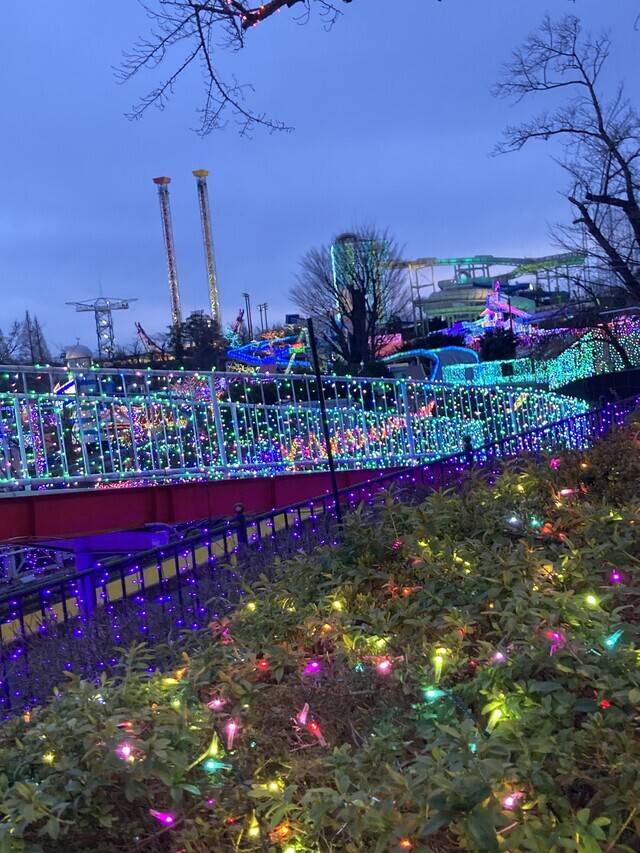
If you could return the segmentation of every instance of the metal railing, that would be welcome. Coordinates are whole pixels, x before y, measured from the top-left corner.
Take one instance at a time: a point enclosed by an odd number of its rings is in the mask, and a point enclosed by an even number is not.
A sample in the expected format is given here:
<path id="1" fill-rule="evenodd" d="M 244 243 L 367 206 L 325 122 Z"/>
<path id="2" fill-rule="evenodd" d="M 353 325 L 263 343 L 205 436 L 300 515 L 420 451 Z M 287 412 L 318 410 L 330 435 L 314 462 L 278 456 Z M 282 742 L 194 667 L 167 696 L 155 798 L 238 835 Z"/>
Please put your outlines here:
<path id="1" fill-rule="evenodd" d="M 97 487 L 132 479 L 149 482 L 240 477 L 323 469 L 326 458 L 317 381 L 313 376 L 149 371 L 22 369 L 0 367 L 0 493 L 28 489 Z M 340 470 L 415 465 L 457 452 L 468 439 L 476 447 L 524 432 L 539 423 L 550 423 L 587 410 L 585 402 L 533 389 L 464 387 L 400 379 L 343 378 L 333 376 L 321 378 L 333 455 Z"/>
<path id="2" fill-rule="evenodd" d="M 143 637 L 152 644 L 165 642 L 172 632 L 203 627 L 229 609 L 242 595 L 241 577 L 250 580 L 272 571 L 275 554 L 284 557 L 336 539 L 335 501 L 329 494 L 247 518 L 240 510 L 235 518 L 211 526 L 203 521 L 184 531 L 182 540 L 132 556 L 105 561 L 89 568 L 36 579 L 0 594 L 0 712 L 8 713 L 44 700 L 64 669 L 93 674 L 115 663 L 114 648 Z M 377 495 L 396 483 L 395 498 L 407 500 L 439 488 L 457 486 L 470 466 L 491 464 L 496 459 L 550 450 L 557 446 L 581 450 L 618 423 L 635 407 L 636 398 L 533 429 L 514 437 L 408 469 L 394 471 L 339 492 L 342 506 L 349 511 L 363 502 L 374 507 Z"/>

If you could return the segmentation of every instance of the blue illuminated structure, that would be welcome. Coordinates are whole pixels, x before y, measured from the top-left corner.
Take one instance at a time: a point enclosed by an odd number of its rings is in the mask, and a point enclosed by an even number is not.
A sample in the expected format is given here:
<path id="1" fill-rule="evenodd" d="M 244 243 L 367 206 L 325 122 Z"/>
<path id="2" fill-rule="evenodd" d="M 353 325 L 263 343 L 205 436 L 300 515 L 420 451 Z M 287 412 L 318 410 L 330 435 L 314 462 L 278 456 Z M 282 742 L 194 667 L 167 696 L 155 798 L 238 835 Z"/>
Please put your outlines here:
<path id="1" fill-rule="evenodd" d="M 270 340 L 252 341 L 243 345 L 229 348 L 227 352 L 227 358 L 250 367 L 268 367 L 289 369 L 293 366 L 300 368 L 310 367 L 310 361 L 305 358 L 306 344 L 299 334 Z"/>
<path id="2" fill-rule="evenodd" d="M 425 377 L 430 381 L 439 381 L 443 379 L 443 370 L 453 365 L 465 366 L 479 364 L 479 356 L 475 351 L 468 348 L 452 345 L 434 349 L 415 348 L 411 350 L 394 353 L 382 359 L 385 364 L 391 365 L 414 361 L 424 367 L 423 362 L 427 359 L 430 363 L 430 375 Z"/>

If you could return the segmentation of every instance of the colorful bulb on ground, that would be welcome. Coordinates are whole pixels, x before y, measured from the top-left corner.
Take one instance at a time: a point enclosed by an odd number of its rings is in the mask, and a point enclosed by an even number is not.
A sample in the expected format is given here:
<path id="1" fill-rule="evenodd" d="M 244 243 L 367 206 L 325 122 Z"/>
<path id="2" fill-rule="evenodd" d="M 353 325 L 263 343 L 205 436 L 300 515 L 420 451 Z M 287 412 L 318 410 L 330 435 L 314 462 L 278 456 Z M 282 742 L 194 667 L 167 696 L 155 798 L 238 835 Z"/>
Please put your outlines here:
<path id="1" fill-rule="evenodd" d="M 624 576 L 619 570 L 615 569 L 610 572 L 609 579 L 612 584 L 622 584 L 624 581 Z"/>
<path id="2" fill-rule="evenodd" d="M 550 655 L 554 655 L 557 651 L 565 645 L 566 641 L 566 637 L 562 632 L 555 630 L 549 630 L 544 633 L 545 635 L 550 642 Z"/>
<path id="3" fill-rule="evenodd" d="M 504 717 L 504 713 L 503 709 L 499 708 L 495 708 L 490 714 L 487 727 L 489 731 L 492 731 L 498 723 Z"/>
<path id="4" fill-rule="evenodd" d="M 612 650 L 614 649 L 623 635 L 624 632 L 623 629 L 618 629 L 610 635 L 604 640 L 604 644 L 607 649 Z"/>
<path id="5" fill-rule="evenodd" d="M 446 695 L 445 691 L 439 688 L 432 686 L 428 686 L 430 687 L 423 688 L 423 696 L 425 701 L 430 704 L 436 701 Z"/>
<path id="6" fill-rule="evenodd" d="M 315 675 L 320 674 L 322 667 L 320 661 L 316 660 L 312 660 L 307 662 L 307 663 L 303 670 L 303 675 Z"/>
<path id="7" fill-rule="evenodd" d="M 260 836 L 260 828 L 257 819 L 254 814 L 248 827 L 247 832 L 248 837 L 252 838 L 256 838 Z"/>
<path id="8" fill-rule="evenodd" d="M 501 803 L 503 808 L 507 810 L 513 810 L 517 805 L 519 800 L 524 796 L 524 792 L 517 791 L 507 795 L 502 799 Z"/>
<path id="9" fill-rule="evenodd" d="M 215 697 L 209 701 L 208 706 L 209 710 L 217 711 L 222 709 L 226 703 L 225 699 L 221 697 Z"/>
<path id="10" fill-rule="evenodd" d="M 432 658 L 432 662 L 434 667 L 435 679 L 437 683 L 440 679 L 445 661 L 445 657 L 447 650 L 441 647 L 436 649 L 435 653 Z"/>
<path id="11" fill-rule="evenodd" d="M 376 669 L 378 673 L 383 676 L 387 676 L 392 672 L 393 666 L 392 661 L 386 658 L 379 661 L 376 665 Z"/>
<path id="12" fill-rule="evenodd" d="M 149 814 L 162 824 L 163 826 L 168 827 L 174 825 L 175 821 L 175 816 L 170 812 L 163 811 L 159 811 L 154 809 L 149 809 Z"/>
<path id="13" fill-rule="evenodd" d="M 312 734 L 318 741 L 321 745 L 325 746 L 326 744 L 321 728 L 317 721 L 311 720 L 307 723 L 306 727 L 310 734 Z"/>
<path id="14" fill-rule="evenodd" d="M 305 703 L 303 707 L 296 717 L 297 722 L 301 725 L 307 725 L 308 714 L 310 709 L 309 703 Z"/>
<path id="15" fill-rule="evenodd" d="M 599 603 L 599 599 L 594 593 L 590 593 L 585 596 L 585 602 L 588 607 L 593 608 L 598 607 Z"/>
<path id="16" fill-rule="evenodd" d="M 226 740 L 227 750 L 232 750 L 234 741 L 236 736 L 239 729 L 239 724 L 233 720 L 229 720 L 225 726 Z"/>
<path id="17" fill-rule="evenodd" d="M 125 761 L 129 761 L 133 760 L 133 750 L 130 744 L 125 742 L 116 747 L 116 753 L 118 757 Z"/>
<path id="18" fill-rule="evenodd" d="M 212 774 L 220 770 L 226 770 L 231 769 L 231 765 L 220 761 L 214 758 L 206 758 L 203 763 L 202 766 L 205 772 Z"/>
<path id="19" fill-rule="evenodd" d="M 496 663 L 502 663 L 506 660 L 506 656 L 503 652 L 498 650 L 492 655 L 491 660 Z"/>

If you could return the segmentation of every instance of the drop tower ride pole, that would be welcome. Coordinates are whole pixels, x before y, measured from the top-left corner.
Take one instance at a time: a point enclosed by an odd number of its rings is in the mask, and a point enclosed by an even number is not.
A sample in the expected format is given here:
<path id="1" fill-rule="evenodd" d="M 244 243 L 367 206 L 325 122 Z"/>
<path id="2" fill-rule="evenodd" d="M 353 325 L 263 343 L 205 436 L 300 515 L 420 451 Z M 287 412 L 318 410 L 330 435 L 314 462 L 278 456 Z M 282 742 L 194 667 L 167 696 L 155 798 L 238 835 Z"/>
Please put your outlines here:
<path id="1" fill-rule="evenodd" d="M 167 258 L 168 277 L 172 326 L 179 326 L 182 322 L 182 316 L 177 269 L 175 247 L 173 233 L 168 186 L 172 178 L 162 176 L 152 179 L 158 187 L 162 226 Z"/>
<path id="2" fill-rule="evenodd" d="M 219 325 L 221 321 L 215 257 L 213 243 L 207 179 L 209 172 L 205 169 L 199 169 L 192 172 L 196 180 L 203 239 L 207 269 L 211 318 Z"/>

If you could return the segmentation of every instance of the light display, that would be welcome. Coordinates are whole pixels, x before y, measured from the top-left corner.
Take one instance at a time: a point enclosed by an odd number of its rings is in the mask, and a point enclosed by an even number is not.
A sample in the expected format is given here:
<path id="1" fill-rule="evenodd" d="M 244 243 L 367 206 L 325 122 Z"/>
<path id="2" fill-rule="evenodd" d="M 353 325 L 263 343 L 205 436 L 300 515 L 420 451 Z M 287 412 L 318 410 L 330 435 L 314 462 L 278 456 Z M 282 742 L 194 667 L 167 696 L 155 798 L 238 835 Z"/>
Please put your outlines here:
<path id="1" fill-rule="evenodd" d="M 0 486 L 14 487 L 28 483 L 32 488 L 98 486 L 111 486 L 130 481 L 156 482 L 272 475 L 294 471 L 324 470 L 326 459 L 316 379 L 305 375 L 281 375 L 97 370 L 73 373 L 52 369 L 0 374 Z M 333 453 L 339 468 L 376 468 L 415 464 L 518 435 L 534 427 L 554 423 L 587 411 L 585 402 L 537 390 L 456 387 L 424 381 L 327 377 L 322 380 Z M 63 394 L 55 394 L 55 388 L 66 387 Z"/>
<path id="2" fill-rule="evenodd" d="M 531 384 L 544 385 L 553 390 L 559 389 L 573 381 L 607 373 L 624 370 L 626 366 L 619 352 L 601 330 L 585 331 L 579 339 L 557 356 L 546 360 L 536 360 L 529 357 L 507 360 L 483 362 L 476 365 L 449 365 L 442 368 L 443 381 L 456 385 L 470 384 L 488 386 L 518 384 Z M 636 321 L 617 321 L 613 330 L 625 352 L 632 367 L 640 367 L 640 331 Z"/>

